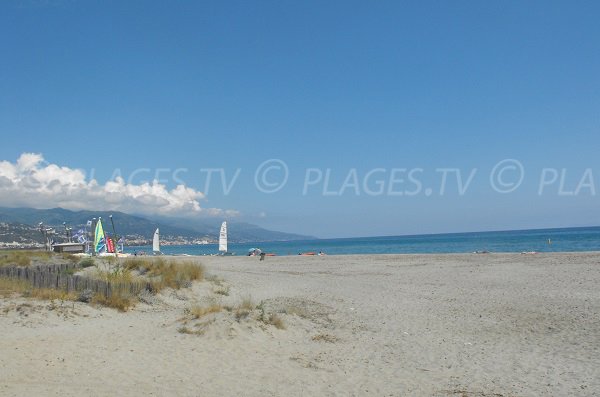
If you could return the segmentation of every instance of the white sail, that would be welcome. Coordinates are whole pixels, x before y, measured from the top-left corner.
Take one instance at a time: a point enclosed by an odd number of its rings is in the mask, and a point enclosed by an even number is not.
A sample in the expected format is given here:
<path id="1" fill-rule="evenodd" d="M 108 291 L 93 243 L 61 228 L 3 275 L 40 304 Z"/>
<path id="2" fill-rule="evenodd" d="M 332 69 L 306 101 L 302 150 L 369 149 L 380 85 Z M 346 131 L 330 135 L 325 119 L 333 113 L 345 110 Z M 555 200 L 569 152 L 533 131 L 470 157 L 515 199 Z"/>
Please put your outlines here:
<path id="1" fill-rule="evenodd" d="M 153 241 L 153 251 L 155 254 L 159 254 L 160 252 L 159 230 L 158 228 L 157 228 L 154 234 Z"/>
<path id="2" fill-rule="evenodd" d="M 219 251 L 222 252 L 227 252 L 227 226 L 226 222 L 223 222 L 221 226 L 219 237 Z"/>

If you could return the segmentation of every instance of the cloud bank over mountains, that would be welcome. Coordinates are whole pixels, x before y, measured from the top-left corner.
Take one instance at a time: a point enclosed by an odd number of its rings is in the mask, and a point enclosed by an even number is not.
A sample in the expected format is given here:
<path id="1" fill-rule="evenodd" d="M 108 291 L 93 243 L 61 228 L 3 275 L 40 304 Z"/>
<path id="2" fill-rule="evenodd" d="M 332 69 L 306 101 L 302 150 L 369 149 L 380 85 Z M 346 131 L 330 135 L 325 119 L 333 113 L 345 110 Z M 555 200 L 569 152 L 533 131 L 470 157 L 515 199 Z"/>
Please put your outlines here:
<path id="1" fill-rule="evenodd" d="M 144 215 L 154 215 L 184 217 L 189 216 L 237 216 L 238 212 L 234 210 L 224 210 L 216 208 L 203 208 L 199 202 L 205 198 L 204 193 L 181 184 L 170 190 L 167 186 L 154 179 L 151 183 L 127 184 L 120 175 L 102 185 L 94 179 L 88 180 L 84 171 L 46 162 L 41 154 L 23 153 L 15 163 L 0 160 L 0 206 L 44 208 L 62 207 L 73 210 L 112 210 Z"/>

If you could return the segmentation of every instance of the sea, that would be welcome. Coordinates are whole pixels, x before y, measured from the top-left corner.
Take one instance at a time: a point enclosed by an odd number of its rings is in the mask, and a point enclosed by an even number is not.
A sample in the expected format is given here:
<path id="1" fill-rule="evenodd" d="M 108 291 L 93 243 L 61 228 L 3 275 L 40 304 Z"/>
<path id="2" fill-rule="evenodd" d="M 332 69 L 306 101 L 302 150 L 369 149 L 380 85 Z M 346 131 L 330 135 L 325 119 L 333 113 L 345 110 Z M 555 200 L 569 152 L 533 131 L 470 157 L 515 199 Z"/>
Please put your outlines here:
<path id="1" fill-rule="evenodd" d="M 229 243 L 228 250 L 235 255 L 247 255 L 250 250 L 258 248 L 264 252 L 279 255 L 296 255 L 309 252 L 331 255 L 360 254 L 405 254 L 498 252 L 565 252 L 600 251 L 600 227 L 585 227 L 583 228 L 568 228 L 460 233 L 416 235 L 353 238 L 321 239 L 244 243 Z M 218 244 L 197 245 L 161 246 L 161 252 L 168 255 L 213 255 L 218 253 Z M 152 253 L 152 246 L 124 247 L 127 253 L 141 252 Z"/>

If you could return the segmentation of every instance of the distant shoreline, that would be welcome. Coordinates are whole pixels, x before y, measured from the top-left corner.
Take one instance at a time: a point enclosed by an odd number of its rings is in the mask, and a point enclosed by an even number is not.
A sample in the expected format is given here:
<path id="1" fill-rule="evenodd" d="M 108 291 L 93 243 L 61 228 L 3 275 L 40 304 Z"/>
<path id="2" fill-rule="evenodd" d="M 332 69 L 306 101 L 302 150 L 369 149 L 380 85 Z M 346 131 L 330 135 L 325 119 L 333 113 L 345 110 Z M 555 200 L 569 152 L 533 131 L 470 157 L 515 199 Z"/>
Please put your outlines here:
<path id="1" fill-rule="evenodd" d="M 284 256 L 290 256 L 311 252 L 315 254 L 322 252 L 329 255 L 354 254 L 408 254 L 477 253 L 566 252 L 587 252 L 600 251 L 600 226 L 582 227 L 498 231 L 392 236 L 298 240 L 286 240 L 251 242 L 230 242 L 229 250 L 236 255 L 244 256 L 254 249 L 259 248 L 264 252 Z M 169 242 L 167 237 L 161 244 L 161 250 L 164 254 L 175 255 L 195 255 L 202 256 L 218 254 L 217 243 L 189 244 L 177 244 Z M 39 244 L 6 243 L 0 243 L 0 249 L 39 249 L 43 247 Z M 139 251 L 152 252 L 150 245 L 125 245 L 126 252 L 133 253 Z"/>
<path id="2" fill-rule="evenodd" d="M 244 255 L 258 247 L 264 252 L 287 256 L 311 252 L 316 254 L 320 252 L 331 255 L 346 254 L 403 254 L 497 252 L 579 252 L 600 251 L 600 227 L 588 227 L 584 228 L 542 229 L 493 232 L 481 232 L 404 236 L 357 238 L 301 240 L 241 243 L 230 243 L 229 250 L 237 255 Z M 161 250 L 165 254 L 211 255 L 219 253 L 216 244 L 205 244 L 207 245 L 162 246 Z M 130 246 L 129 250 L 144 250 L 148 252 L 149 246 Z"/>

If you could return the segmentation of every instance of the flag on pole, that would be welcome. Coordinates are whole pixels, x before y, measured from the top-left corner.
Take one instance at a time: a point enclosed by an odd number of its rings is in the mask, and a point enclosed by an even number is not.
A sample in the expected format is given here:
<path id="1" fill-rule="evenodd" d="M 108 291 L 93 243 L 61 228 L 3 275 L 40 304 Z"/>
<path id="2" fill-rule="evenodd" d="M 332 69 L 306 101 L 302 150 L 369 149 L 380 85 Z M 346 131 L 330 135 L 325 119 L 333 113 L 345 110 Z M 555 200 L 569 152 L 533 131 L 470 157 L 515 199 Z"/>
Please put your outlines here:
<path id="1" fill-rule="evenodd" d="M 96 225 L 95 232 L 94 246 L 94 250 L 97 254 L 98 253 L 106 249 L 105 237 L 102 225 L 101 219 L 99 219 Z"/>
<path id="2" fill-rule="evenodd" d="M 77 241 L 82 244 L 85 244 L 87 241 L 86 232 L 84 229 L 80 229 L 77 233 L 74 234 L 73 238 Z"/>

